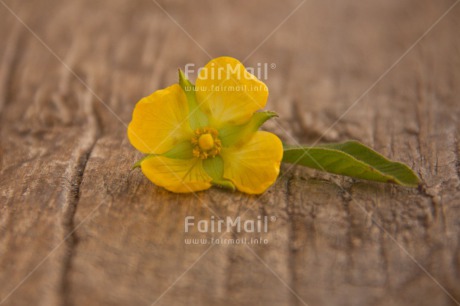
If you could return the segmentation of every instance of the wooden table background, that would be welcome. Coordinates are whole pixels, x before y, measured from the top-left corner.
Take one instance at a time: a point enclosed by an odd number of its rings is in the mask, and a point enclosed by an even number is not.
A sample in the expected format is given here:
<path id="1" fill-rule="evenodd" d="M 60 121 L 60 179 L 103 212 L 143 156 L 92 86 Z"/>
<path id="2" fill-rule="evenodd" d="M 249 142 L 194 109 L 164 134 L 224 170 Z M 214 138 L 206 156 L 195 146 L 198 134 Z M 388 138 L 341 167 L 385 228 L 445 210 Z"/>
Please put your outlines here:
<path id="1" fill-rule="evenodd" d="M 458 305 L 460 300 L 460 145 L 459 141 L 460 91 L 460 5 L 453 1 L 398 0 L 384 1 L 239 1 L 60 0 L 24 1 L 0 0 L 0 131 L 0 305 L 407 305 Z M 199 68 L 212 57 L 231 55 L 251 66 L 261 63 L 275 64 L 266 82 L 271 92 L 267 108 L 279 112 L 280 118 L 265 127 L 289 142 L 313 143 L 323 135 L 322 143 L 356 138 L 393 159 L 408 163 L 425 182 L 419 190 L 355 180 L 283 165 L 280 180 L 260 197 L 216 190 L 186 195 L 175 195 L 153 185 L 138 171 L 129 171 L 132 164 L 141 156 L 127 141 L 126 128 L 136 101 L 155 90 L 177 82 L 177 68 L 193 62 Z M 213 236 L 195 232 L 184 234 L 184 217 L 190 215 L 198 219 L 243 215 L 246 220 L 262 215 L 277 217 L 265 236 L 269 245 L 185 245 L 184 238 Z M 249 238 L 255 234 L 232 233 L 224 237 Z"/>

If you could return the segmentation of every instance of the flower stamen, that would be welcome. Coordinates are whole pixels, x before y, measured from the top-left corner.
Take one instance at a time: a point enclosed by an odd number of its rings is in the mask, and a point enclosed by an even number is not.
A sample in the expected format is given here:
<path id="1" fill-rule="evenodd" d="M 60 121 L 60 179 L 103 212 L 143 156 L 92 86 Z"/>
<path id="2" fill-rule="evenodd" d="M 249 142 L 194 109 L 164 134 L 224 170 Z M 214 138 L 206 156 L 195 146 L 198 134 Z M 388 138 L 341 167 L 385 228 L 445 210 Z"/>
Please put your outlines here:
<path id="1" fill-rule="evenodd" d="M 221 147 L 221 142 L 219 138 L 218 139 L 218 134 L 217 130 L 213 128 L 206 127 L 204 128 L 199 128 L 193 133 L 196 134 L 192 137 L 191 142 L 193 146 L 193 155 L 201 159 L 206 159 L 212 157 L 214 157 L 220 153 Z"/>

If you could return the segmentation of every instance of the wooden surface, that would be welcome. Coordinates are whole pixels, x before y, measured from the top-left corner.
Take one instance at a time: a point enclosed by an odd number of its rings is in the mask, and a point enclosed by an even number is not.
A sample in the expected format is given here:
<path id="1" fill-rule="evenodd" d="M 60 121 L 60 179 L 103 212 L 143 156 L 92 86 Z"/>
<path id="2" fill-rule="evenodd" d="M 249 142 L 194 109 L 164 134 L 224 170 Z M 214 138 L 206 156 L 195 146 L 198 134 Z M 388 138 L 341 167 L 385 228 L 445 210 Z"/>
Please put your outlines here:
<path id="1" fill-rule="evenodd" d="M 460 300 L 460 132 L 460 4 L 439 20 L 454 2 L 402 0 L 378 1 L 175 1 L 85 0 L 1 1 L 0 10 L 0 167 L 0 305 L 388 305 L 457 305 Z M 419 190 L 354 180 L 283 165 L 280 180 L 263 195 L 258 197 L 216 190 L 186 195 L 175 195 L 151 184 L 139 171 L 129 171 L 131 166 L 141 155 L 127 142 L 126 127 L 137 99 L 177 81 L 177 68 L 193 62 L 200 68 L 210 57 L 229 55 L 245 61 L 247 67 L 262 63 L 275 63 L 266 82 L 271 92 L 267 108 L 279 112 L 280 118 L 265 127 L 290 143 L 313 143 L 324 133 L 323 142 L 357 139 L 393 159 L 407 163 L 420 175 L 426 185 Z M 268 245 L 186 245 L 184 238 L 213 236 L 194 231 L 184 234 L 184 216 L 194 216 L 197 220 L 240 215 L 244 220 L 263 215 L 276 217 L 263 237 L 269 240 Z M 250 238 L 255 234 L 232 233 L 223 237 Z M 357 105 L 341 116 L 355 101 Z"/>

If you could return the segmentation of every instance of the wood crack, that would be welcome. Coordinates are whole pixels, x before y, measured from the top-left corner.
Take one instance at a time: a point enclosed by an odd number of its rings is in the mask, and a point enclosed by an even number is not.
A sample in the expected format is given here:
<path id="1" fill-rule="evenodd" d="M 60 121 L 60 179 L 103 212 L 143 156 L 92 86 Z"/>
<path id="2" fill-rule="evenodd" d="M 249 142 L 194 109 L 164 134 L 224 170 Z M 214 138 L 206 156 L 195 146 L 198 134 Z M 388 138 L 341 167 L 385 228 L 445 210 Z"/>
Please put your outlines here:
<path id="1" fill-rule="evenodd" d="M 458 139 L 458 137 L 456 137 L 455 142 L 455 148 L 454 146 L 455 154 L 455 161 L 456 173 L 459 183 L 460 181 L 460 143 Z"/>
<path id="2" fill-rule="evenodd" d="M 428 199 L 430 203 L 432 209 L 433 219 L 437 219 L 439 217 L 444 234 L 447 234 L 446 215 L 445 217 L 444 209 L 442 203 L 441 197 L 438 192 L 436 187 L 427 187 L 426 183 L 422 183 L 419 188 L 420 195 Z M 429 225 L 425 225 L 427 230 Z"/>
<path id="3" fill-rule="evenodd" d="M 0 66 L 0 115 L 4 107 L 9 101 L 11 98 L 12 82 L 12 78 L 14 73 L 15 67 L 19 59 L 18 53 L 19 40 L 21 32 L 20 30 L 22 27 L 17 23 L 13 28 L 10 35 L 8 40 L 5 44 L 6 47 L 4 52 Z"/>
<path id="4" fill-rule="evenodd" d="M 346 186 L 342 186 L 337 183 L 335 184 L 341 189 L 340 196 L 342 200 L 345 213 L 348 220 L 349 226 L 347 236 L 347 240 L 346 242 L 348 250 L 350 250 L 347 255 L 348 259 L 348 263 L 350 267 L 354 266 L 354 261 L 352 256 L 354 247 L 353 244 L 353 223 L 352 214 L 350 210 L 350 205 L 352 201 L 352 185 Z M 350 284 L 353 284 L 353 282 L 350 275 L 346 274 L 345 277 L 346 281 Z"/>
<path id="5" fill-rule="evenodd" d="M 296 260 L 296 254 L 298 250 L 296 243 L 296 222 L 294 217 L 295 213 L 295 209 L 291 200 L 292 195 L 291 184 L 293 179 L 290 174 L 286 179 L 286 192 L 285 197 L 286 207 L 285 207 L 290 227 L 289 232 L 289 243 L 288 262 L 289 282 L 289 286 L 295 291 L 297 291 Z M 293 294 L 291 297 L 291 305 L 300 305 L 298 300 Z"/>
<path id="6" fill-rule="evenodd" d="M 73 256 L 75 255 L 75 250 L 78 240 L 75 232 L 79 225 L 75 225 L 74 219 L 81 193 L 81 186 L 88 161 L 99 136 L 100 132 L 100 126 L 93 105 L 93 98 L 91 92 L 87 91 L 81 100 L 83 105 L 83 111 L 86 117 L 87 122 L 84 126 L 84 131 L 78 142 L 77 146 L 74 150 L 67 168 L 64 175 L 65 185 L 61 200 L 62 206 L 61 239 L 64 239 L 64 250 L 61 254 L 60 271 L 60 275 L 57 284 L 60 288 L 60 293 L 58 305 L 68 305 L 70 302 L 68 298 L 70 286 L 68 276 L 71 269 Z"/>

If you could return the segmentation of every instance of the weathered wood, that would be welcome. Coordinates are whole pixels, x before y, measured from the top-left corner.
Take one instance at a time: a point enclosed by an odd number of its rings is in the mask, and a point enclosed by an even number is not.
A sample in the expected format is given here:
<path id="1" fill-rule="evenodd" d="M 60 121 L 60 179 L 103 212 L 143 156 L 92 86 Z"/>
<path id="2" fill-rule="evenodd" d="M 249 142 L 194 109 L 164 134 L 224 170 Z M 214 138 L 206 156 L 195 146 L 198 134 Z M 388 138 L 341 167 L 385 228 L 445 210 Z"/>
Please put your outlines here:
<path id="1" fill-rule="evenodd" d="M 0 5 L 0 134 L 0 305 L 9 305 L 457 305 L 460 300 L 460 254 L 459 249 L 460 185 L 460 102 L 460 5 L 447 14 L 402 60 L 400 56 L 455 2 L 451 1 L 306 1 L 277 30 L 271 33 L 301 2 L 297 1 L 192 1 L 59 1 L 49 0 L 30 3 L 7 1 Z M 217 190 L 185 195 L 172 194 L 150 183 L 139 171 L 130 171 L 131 166 L 140 156 L 126 139 L 126 127 L 135 103 L 141 97 L 177 81 L 176 68 L 192 62 L 201 67 L 209 60 L 209 56 L 231 55 L 254 67 L 258 62 L 276 63 L 266 82 L 270 90 L 269 108 L 280 113 L 280 118 L 265 127 L 290 143 L 313 143 L 323 135 L 322 141 L 359 140 L 393 159 L 407 163 L 422 177 L 425 186 L 419 190 L 354 180 L 285 165 L 277 183 L 264 195 L 257 197 Z M 185 245 L 184 238 L 220 236 L 216 234 L 184 233 L 184 217 L 193 215 L 196 220 L 227 216 L 253 219 L 260 215 L 275 216 L 264 236 L 269 245 Z M 225 238 L 252 238 L 255 234 L 230 232 Z M 335 122 L 359 98 L 358 102 L 339 122 Z"/>

